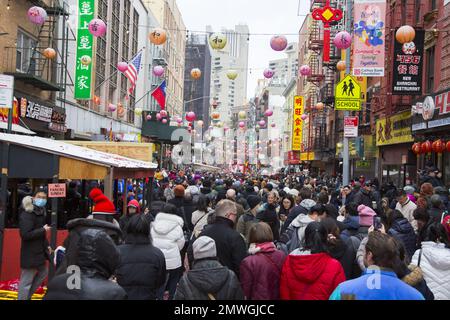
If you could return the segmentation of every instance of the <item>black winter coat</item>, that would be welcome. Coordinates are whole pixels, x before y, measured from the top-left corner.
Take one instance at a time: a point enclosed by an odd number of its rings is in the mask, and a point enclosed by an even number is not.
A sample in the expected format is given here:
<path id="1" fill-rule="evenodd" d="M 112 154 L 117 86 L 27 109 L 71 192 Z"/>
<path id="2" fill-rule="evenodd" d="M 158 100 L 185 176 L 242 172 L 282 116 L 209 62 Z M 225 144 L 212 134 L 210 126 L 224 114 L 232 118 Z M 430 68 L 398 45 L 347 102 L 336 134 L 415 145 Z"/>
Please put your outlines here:
<path id="1" fill-rule="evenodd" d="M 239 282 L 234 272 L 223 266 L 217 260 L 199 260 L 194 263 L 193 268 L 182 277 L 179 283 L 174 299 L 179 300 L 244 300 L 244 295 Z M 208 296 L 209 293 L 211 297 Z"/>
<path id="2" fill-rule="evenodd" d="M 177 207 L 178 210 L 177 215 L 181 217 L 184 221 L 183 230 L 187 230 L 187 227 L 189 230 L 193 230 L 193 226 L 191 221 L 192 219 L 192 213 L 196 210 L 195 206 L 192 201 L 188 201 L 183 198 L 179 197 L 176 197 L 172 199 L 167 202 Z M 184 217 L 183 214 L 183 210 L 184 212 Z"/>
<path id="3" fill-rule="evenodd" d="M 359 266 L 356 261 L 356 256 L 357 248 L 354 248 L 351 242 L 351 239 L 345 240 L 340 239 L 334 246 L 330 246 L 330 256 L 340 262 L 344 270 L 345 276 L 347 280 L 354 279 L 360 276 L 361 270 Z"/>
<path id="4" fill-rule="evenodd" d="M 398 240 L 402 242 L 404 246 L 409 258 L 413 258 L 411 257 L 415 254 L 417 238 L 415 232 L 412 226 L 405 217 L 394 220 L 394 221 L 391 227 L 388 231 L 388 235 L 389 234 Z"/>
<path id="5" fill-rule="evenodd" d="M 61 264 L 57 269 L 56 274 L 62 274 L 66 273 L 67 267 L 71 265 L 75 265 L 76 263 L 78 252 L 80 250 L 78 244 L 82 235 L 83 231 L 91 229 L 103 231 L 111 237 L 116 244 L 119 244 L 121 240 L 122 234 L 120 227 L 110 222 L 93 219 L 86 219 L 76 219 L 69 221 L 67 226 L 69 233 L 68 237 L 64 240 L 64 247 L 66 248 L 66 252 L 63 260 Z"/>
<path id="6" fill-rule="evenodd" d="M 235 272 L 238 277 L 239 273 L 240 264 L 247 255 L 247 247 L 244 238 L 234 228 L 233 222 L 227 218 L 221 217 L 216 217 L 214 223 L 205 227 L 199 236 L 207 236 L 215 240 L 218 260 L 222 265 L 227 267 L 231 270 Z M 193 261 L 192 243 L 188 247 L 188 257 L 191 264 Z"/>
<path id="7" fill-rule="evenodd" d="M 125 240 L 125 244 L 120 245 L 118 248 L 121 256 L 121 262 L 116 274 L 118 284 L 126 291 L 129 300 L 156 300 L 157 296 L 157 290 L 165 283 L 166 277 L 166 270 L 165 257 L 161 250 L 151 245 L 149 238 L 141 235 L 128 234 Z"/>
<path id="8" fill-rule="evenodd" d="M 72 264 L 79 267 L 79 284 L 76 279 L 77 275 L 76 272 L 65 273 L 56 276 L 49 282 L 47 292 L 43 300 L 122 300 L 126 299 L 126 293 L 119 285 L 114 282 L 109 280 L 118 266 L 120 261 L 119 251 L 111 238 L 103 230 L 89 228 L 81 231 L 79 240 L 77 244 L 77 255 Z M 73 287 L 67 285 L 72 283 Z"/>
<path id="9" fill-rule="evenodd" d="M 372 198 L 371 193 L 363 189 L 361 189 L 355 196 L 352 201 L 358 205 L 364 205 L 371 208 L 373 207 L 372 202 Z"/>
<path id="10" fill-rule="evenodd" d="M 32 203 L 32 198 L 28 196 L 23 199 L 19 215 L 19 221 L 20 235 L 22 240 L 21 243 L 21 268 L 36 268 L 45 264 L 46 260 L 49 259 L 49 255 L 48 248 L 49 244 L 46 238 L 46 232 L 43 227 L 45 224 L 45 208 L 39 208 Z"/>

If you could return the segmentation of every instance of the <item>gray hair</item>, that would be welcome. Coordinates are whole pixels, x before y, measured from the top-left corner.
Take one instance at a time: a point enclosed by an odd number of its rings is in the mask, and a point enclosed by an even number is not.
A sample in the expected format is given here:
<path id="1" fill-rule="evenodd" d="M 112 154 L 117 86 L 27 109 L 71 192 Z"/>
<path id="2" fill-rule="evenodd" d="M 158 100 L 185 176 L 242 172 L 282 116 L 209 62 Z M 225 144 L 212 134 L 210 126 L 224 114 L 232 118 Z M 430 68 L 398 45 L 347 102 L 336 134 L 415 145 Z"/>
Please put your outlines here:
<path id="1" fill-rule="evenodd" d="M 229 199 L 235 199 L 236 195 L 236 191 L 234 189 L 230 189 L 228 190 L 227 190 L 226 194 L 226 198 Z"/>
<path id="2" fill-rule="evenodd" d="M 218 217 L 226 217 L 226 215 L 232 212 L 235 213 L 237 212 L 236 203 L 230 200 L 225 199 L 220 201 L 219 202 L 215 208 L 215 215 Z"/>
<path id="3" fill-rule="evenodd" d="M 192 200 L 192 197 L 190 189 L 189 188 L 185 190 L 185 192 L 184 196 L 185 200 L 189 201 Z"/>

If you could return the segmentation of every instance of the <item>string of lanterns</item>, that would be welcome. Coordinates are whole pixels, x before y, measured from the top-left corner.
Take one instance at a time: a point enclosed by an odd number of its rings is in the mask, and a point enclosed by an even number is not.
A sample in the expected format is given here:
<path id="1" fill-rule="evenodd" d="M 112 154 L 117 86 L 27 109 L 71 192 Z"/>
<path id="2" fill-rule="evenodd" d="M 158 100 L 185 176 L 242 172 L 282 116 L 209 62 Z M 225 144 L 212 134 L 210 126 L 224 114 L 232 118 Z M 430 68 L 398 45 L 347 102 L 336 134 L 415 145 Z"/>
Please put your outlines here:
<path id="1" fill-rule="evenodd" d="M 428 140 L 421 143 L 422 142 L 417 142 L 413 144 L 412 149 L 413 153 L 417 155 L 424 154 L 429 154 L 433 152 L 436 153 L 450 152 L 450 141 L 445 142 L 440 139 L 431 142 Z"/>

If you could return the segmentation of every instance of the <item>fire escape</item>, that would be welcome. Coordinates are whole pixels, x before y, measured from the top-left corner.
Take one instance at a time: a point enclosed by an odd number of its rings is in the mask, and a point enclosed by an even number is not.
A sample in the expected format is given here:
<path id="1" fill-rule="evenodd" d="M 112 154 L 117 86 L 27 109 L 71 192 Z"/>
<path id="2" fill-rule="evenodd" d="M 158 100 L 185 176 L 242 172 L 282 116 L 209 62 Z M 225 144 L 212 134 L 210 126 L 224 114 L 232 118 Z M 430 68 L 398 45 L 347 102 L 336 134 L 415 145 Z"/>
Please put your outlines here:
<path id="1" fill-rule="evenodd" d="M 45 23 L 41 26 L 37 26 L 37 35 L 33 44 L 29 47 L 20 47 L 20 46 L 5 48 L 7 51 L 5 56 L 7 60 L 5 64 L 7 70 L 5 74 L 13 75 L 16 79 L 26 84 L 31 85 L 44 91 L 59 92 L 59 97 L 65 100 L 67 81 L 68 75 L 67 68 L 69 29 L 66 23 L 69 15 L 68 11 L 69 6 L 64 0 L 51 0 L 47 1 L 37 0 L 27 0 L 32 5 L 40 6 L 45 9 L 48 15 Z M 53 48 L 56 52 L 56 57 L 53 59 L 46 58 L 43 53 L 46 48 Z M 21 60 L 19 61 L 18 51 L 21 53 Z"/>

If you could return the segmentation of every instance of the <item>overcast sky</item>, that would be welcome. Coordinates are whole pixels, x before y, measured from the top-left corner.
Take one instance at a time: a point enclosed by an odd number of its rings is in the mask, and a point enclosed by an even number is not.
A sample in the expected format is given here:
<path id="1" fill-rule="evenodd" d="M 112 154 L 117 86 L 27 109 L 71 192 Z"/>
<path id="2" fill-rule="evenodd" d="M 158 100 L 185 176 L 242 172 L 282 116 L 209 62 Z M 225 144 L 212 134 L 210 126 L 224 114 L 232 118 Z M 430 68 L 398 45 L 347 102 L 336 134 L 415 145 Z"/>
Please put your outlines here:
<path id="1" fill-rule="evenodd" d="M 233 29 L 236 24 L 247 24 L 250 30 L 250 34 L 254 33 L 259 34 L 285 34 L 290 42 L 297 42 L 298 38 L 297 34 L 303 21 L 309 1 L 305 0 L 177 0 L 178 5 L 182 14 L 184 22 L 188 30 L 197 31 L 204 31 L 206 25 L 211 25 L 215 31 L 219 31 L 223 27 Z M 249 71 L 247 94 L 248 98 L 253 97 L 256 86 L 257 79 L 263 78 L 262 74 L 264 68 L 268 67 L 268 60 L 284 58 L 285 54 L 282 52 L 276 52 L 271 49 L 270 44 L 271 35 L 250 35 L 249 67 L 254 69 Z M 299 10 L 299 1 L 301 5 Z"/>

